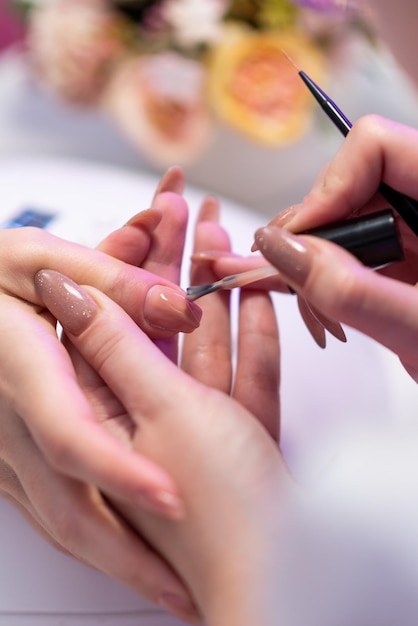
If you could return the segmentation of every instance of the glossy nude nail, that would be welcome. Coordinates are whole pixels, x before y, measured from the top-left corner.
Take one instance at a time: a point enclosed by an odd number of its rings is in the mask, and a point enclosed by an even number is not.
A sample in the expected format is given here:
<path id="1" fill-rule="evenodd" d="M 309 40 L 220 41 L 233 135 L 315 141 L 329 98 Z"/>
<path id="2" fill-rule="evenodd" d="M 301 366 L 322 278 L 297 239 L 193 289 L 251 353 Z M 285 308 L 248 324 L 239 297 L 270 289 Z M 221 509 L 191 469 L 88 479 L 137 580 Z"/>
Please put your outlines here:
<path id="1" fill-rule="evenodd" d="M 282 211 L 271 220 L 267 225 L 267 227 L 272 226 L 282 228 L 286 225 L 291 222 L 297 211 L 297 205 L 293 205 Z M 251 251 L 254 252 L 258 250 L 258 246 L 255 240 L 251 247 Z"/>
<path id="2" fill-rule="evenodd" d="M 190 332 L 199 326 L 202 315 L 202 310 L 198 305 L 186 299 L 186 294 L 166 286 L 158 285 L 154 285 L 149 291 L 146 297 L 144 308 L 144 317 L 150 325 L 160 329 L 178 332 Z"/>
<path id="3" fill-rule="evenodd" d="M 313 254 L 311 250 L 300 237 L 295 236 L 286 230 L 273 226 L 267 226 L 256 231 L 255 240 L 259 250 L 267 260 L 279 270 L 284 279 L 288 279 L 290 283 L 296 287 L 303 287 L 310 272 Z"/>
<path id="4" fill-rule="evenodd" d="M 75 335 L 79 335 L 86 329 L 97 312 L 98 308 L 94 300 L 73 281 L 64 275 L 53 270 L 41 270 L 36 273 L 34 281 L 36 290 L 46 307 L 57 319 L 66 331 Z"/>

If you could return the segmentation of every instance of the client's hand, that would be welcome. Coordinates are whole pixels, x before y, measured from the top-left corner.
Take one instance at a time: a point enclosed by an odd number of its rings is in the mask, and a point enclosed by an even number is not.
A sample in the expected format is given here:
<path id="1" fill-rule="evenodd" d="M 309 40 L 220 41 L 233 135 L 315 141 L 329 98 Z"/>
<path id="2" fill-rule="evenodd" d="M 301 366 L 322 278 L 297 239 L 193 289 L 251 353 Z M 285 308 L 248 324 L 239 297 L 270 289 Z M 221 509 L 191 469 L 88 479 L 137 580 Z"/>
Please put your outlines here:
<path id="1" fill-rule="evenodd" d="M 121 305 L 139 326 L 156 341 L 166 342 L 171 351 L 178 331 L 192 331 L 199 323 L 200 310 L 186 301 L 184 293 L 177 284 L 187 218 L 187 205 L 176 193 L 179 182 L 174 172 L 163 180 L 150 210 L 140 213 L 123 228 L 109 236 L 100 246 L 103 251 L 95 251 L 59 239 L 37 229 L 17 229 L 0 231 L 3 266 L 0 289 L 0 322 L 2 330 L 0 369 L 0 422 L 2 435 L 0 453 L 0 492 L 18 508 L 38 531 L 59 548 L 125 582 L 154 601 L 167 605 L 162 594 L 184 604 L 183 612 L 176 606 L 176 613 L 183 616 L 192 613 L 185 589 L 168 567 L 139 540 L 104 504 L 98 489 L 161 514 L 177 517 L 183 508 L 173 479 L 153 462 L 130 450 L 102 427 L 99 403 L 90 403 L 91 398 L 83 387 L 82 370 L 75 373 L 67 352 L 56 335 L 54 318 L 44 309 L 34 284 L 34 276 L 39 269 L 62 270 L 78 281 L 92 284 Z M 75 302 L 71 312 L 75 317 L 89 315 Z M 161 278 L 150 272 L 162 270 L 168 264 L 172 264 Z M 110 253 L 133 265 L 111 258 Z M 161 220 L 157 233 L 151 233 Z M 146 269 L 134 267 L 142 263 Z"/>
<path id="2" fill-rule="evenodd" d="M 115 506 L 143 533 L 184 578 L 209 625 L 247 626 L 259 623 L 268 626 L 269 618 L 264 619 L 261 607 L 269 614 L 269 608 L 264 601 L 265 581 L 275 560 L 274 548 L 290 479 L 272 434 L 277 435 L 279 366 L 278 338 L 274 310 L 266 293 L 243 294 L 240 307 L 240 325 L 236 375 L 232 376 L 228 295 L 218 294 L 206 300 L 202 330 L 184 343 L 184 372 L 159 350 L 122 309 L 100 292 L 90 287 L 81 288 L 68 281 L 54 279 L 45 284 L 42 271 L 37 278 L 38 292 L 53 315 L 60 319 L 74 344 L 113 393 L 102 404 L 102 410 L 108 414 L 104 425 L 118 430 L 131 448 L 164 466 L 179 486 L 185 506 L 186 516 L 176 523 L 143 511 L 133 503 L 129 506 L 112 496 Z M 212 221 L 217 204 L 207 199 L 197 233 L 197 246 L 228 248 L 228 244 L 218 226 Z M 76 301 L 89 315 L 75 317 L 72 306 Z"/>

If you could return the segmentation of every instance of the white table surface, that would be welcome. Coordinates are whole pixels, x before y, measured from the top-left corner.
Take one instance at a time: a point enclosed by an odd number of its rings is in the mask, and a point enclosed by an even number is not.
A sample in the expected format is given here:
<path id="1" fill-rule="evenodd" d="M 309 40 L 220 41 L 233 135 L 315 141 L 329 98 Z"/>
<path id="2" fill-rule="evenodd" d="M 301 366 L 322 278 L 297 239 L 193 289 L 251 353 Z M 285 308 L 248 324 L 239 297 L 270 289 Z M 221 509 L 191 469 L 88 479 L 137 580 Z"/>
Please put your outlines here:
<path id="1" fill-rule="evenodd" d="M 281 329 L 283 352 L 283 446 L 288 460 L 295 473 L 310 465 L 301 459 L 311 459 L 311 471 L 319 471 L 327 459 L 322 457 L 318 465 L 317 453 L 322 453 L 324 440 L 332 441 L 333 436 L 348 425 L 386 424 L 414 418 L 418 402 L 418 388 L 403 372 L 395 357 L 358 333 L 347 329 L 348 343 L 342 344 L 331 338 L 325 352 L 315 345 L 299 318 L 294 297 L 281 295 L 275 298 Z M 166 616 L 121 585 L 57 552 L 35 533 L 9 504 L 0 501 L 0 551 L 2 563 L 0 570 L 0 626 L 61 626 L 72 625 L 85 626 L 110 624 L 117 626 L 173 626 L 178 622 Z M 51 225 L 51 232 L 92 246 L 112 228 L 123 224 L 130 215 L 148 206 L 157 180 L 144 174 L 131 174 L 121 169 L 68 160 L 10 159 L 0 161 L 0 184 L 1 194 L 0 223 L 24 208 L 35 208 L 58 213 Z M 262 222 L 259 216 L 225 200 L 222 221 L 231 232 L 235 250 L 245 252 L 249 249 L 254 231 Z M 186 192 L 193 223 L 203 192 L 190 187 Z M 183 285 L 187 286 L 187 275 L 183 276 Z"/>

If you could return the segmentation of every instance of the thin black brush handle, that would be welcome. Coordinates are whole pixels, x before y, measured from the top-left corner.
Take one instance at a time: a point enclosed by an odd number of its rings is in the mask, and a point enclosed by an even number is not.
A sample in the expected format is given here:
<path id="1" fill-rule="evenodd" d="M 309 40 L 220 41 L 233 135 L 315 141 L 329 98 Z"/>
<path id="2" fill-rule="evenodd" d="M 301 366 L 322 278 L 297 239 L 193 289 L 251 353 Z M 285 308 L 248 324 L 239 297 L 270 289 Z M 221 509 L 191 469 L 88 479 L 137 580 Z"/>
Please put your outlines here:
<path id="1" fill-rule="evenodd" d="M 418 202 L 412 198 L 392 188 L 387 184 L 382 182 L 379 186 L 378 191 L 390 204 L 399 214 L 416 235 L 418 235 Z M 299 70 L 299 75 L 307 87 L 329 118 L 345 137 L 350 131 L 352 124 L 335 103 L 305 72 Z"/>

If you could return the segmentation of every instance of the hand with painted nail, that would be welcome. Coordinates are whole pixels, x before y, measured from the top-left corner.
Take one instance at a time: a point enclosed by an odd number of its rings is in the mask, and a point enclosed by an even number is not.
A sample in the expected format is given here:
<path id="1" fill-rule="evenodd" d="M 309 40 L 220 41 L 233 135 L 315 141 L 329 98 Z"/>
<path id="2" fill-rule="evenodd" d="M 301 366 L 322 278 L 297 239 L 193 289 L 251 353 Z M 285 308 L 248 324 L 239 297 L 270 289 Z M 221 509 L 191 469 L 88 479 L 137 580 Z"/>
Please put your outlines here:
<path id="1" fill-rule="evenodd" d="M 343 339 L 341 328 L 333 319 L 348 324 L 376 339 L 399 355 L 406 368 L 416 380 L 418 359 L 411 347 L 416 344 L 415 309 L 411 309 L 416 300 L 416 284 L 418 280 L 418 238 L 399 216 L 397 222 L 406 259 L 374 272 L 363 267 L 340 249 L 322 240 L 304 237 L 299 240 L 312 249 L 312 274 L 303 289 L 287 276 L 292 264 L 298 262 L 298 247 L 283 243 L 286 236 L 279 228 L 296 234 L 329 223 L 374 212 L 388 206 L 376 191 L 382 181 L 412 198 L 418 199 L 418 184 L 413 164 L 418 161 L 418 131 L 375 116 L 367 116 L 354 124 L 336 156 L 322 172 L 312 189 L 300 204 L 288 208 L 272 220 L 263 236 L 263 247 L 256 245 L 265 258 L 256 255 L 243 259 L 229 255 L 219 257 L 206 253 L 201 260 L 211 262 L 217 278 L 255 268 L 269 261 L 281 272 L 278 276 L 266 279 L 255 286 L 270 289 L 283 290 L 286 283 L 297 291 L 301 312 L 311 332 L 320 344 L 325 339 L 324 327 Z M 320 277 L 318 267 L 325 264 L 325 258 L 328 265 Z M 290 249 L 295 256 L 294 262 L 289 260 Z M 281 268 L 285 258 L 289 258 L 286 267 Z M 275 252 L 274 232 L 277 236 Z"/>
<path id="2" fill-rule="evenodd" d="M 418 199 L 418 184 L 414 171 L 414 163 L 418 161 L 418 134 L 417 130 L 377 116 L 371 115 L 362 118 L 355 123 L 335 156 L 321 173 L 310 191 L 301 203 L 290 207 L 277 215 L 270 223 L 295 233 L 299 233 L 328 223 L 364 215 L 388 207 L 387 202 L 378 194 L 378 187 L 382 182 L 412 198 Z M 399 216 L 397 223 L 405 255 L 405 259 L 380 270 L 382 274 L 410 284 L 416 284 L 418 280 L 418 243 L 417 236 Z"/>
<path id="3" fill-rule="evenodd" d="M 368 213 L 383 207 L 385 202 L 376 194 L 379 184 L 383 181 L 408 196 L 418 199 L 418 184 L 412 164 L 418 161 L 418 131 L 371 115 L 362 119 L 354 125 L 336 156 L 326 168 L 301 204 L 290 208 L 257 233 L 256 243 L 265 258 L 279 270 L 282 277 L 302 296 L 324 314 L 349 325 L 370 336 L 397 354 L 407 371 L 418 381 L 418 354 L 415 348 L 418 340 L 418 328 L 416 312 L 418 303 L 418 237 L 399 217 L 397 221 L 406 258 L 376 272 L 364 267 L 340 248 L 317 238 L 294 236 L 288 232 L 300 232 L 330 222 Z"/>
<path id="4" fill-rule="evenodd" d="M 126 226 L 112 234 L 100 245 L 101 250 L 92 250 L 57 238 L 37 229 L 17 229 L 0 231 L 3 264 L 0 284 L 2 340 L 0 346 L 0 427 L 2 434 L 0 469 L 1 494 L 12 502 L 39 532 L 60 549 L 126 583 L 151 600 L 168 606 L 170 599 L 177 599 L 176 614 L 188 619 L 194 614 L 187 590 L 170 567 L 126 526 L 101 497 L 100 489 L 164 516 L 179 518 L 183 511 L 178 490 L 172 477 L 152 461 L 136 453 L 99 423 L 104 419 L 91 392 L 98 375 L 87 368 L 80 355 L 72 354 L 73 362 L 56 333 L 56 321 L 45 309 L 35 286 L 34 276 L 42 268 L 46 268 L 41 276 L 44 289 L 56 284 L 57 270 L 65 270 L 73 278 L 96 287 L 120 304 L 134 322 L 174 358 L 178 331 L 189 332 L 198 327 L 201 311 L 196 305 L 190 306 L 178 284 L 188 208 L 179 194 L 182 175 L 175 169 L 161 183 L 151 209 L 138 214 Z M 90 311 L 77 302 L 73 306 L 73 324 L 90 318 Z"/>
<path id="5" fill-rule="evenodd" d="M 269 590 L 262 580 L 274 576 L 276 553 L 274 549 L 287 499 L 293 492 L 293 484 L 277 445 L 279 413 L 279 349 L 275 314 L 269 296 L 264 292 L 243 293 L 240 304 L 237 367 L 233 375 L 230 327 L 229 294 L 219 293 L 205 301 L 201 328 L 185 338 L 181 370 L 146 336 L 119 306 L 99 291 L 87 286 L 79 286 L 61 275 L 47 277 L 42 270 L 36 277 L 37 292 L 52 315 L 62 323 L 69 339 L 94 372 L 99 373 L 107 388 L 106 397 L 101 397 L 102 426 L 118 434 L 127 447 L 163 466 L 178 486 L 184 503 L 184 516 L 178 522 L 157 516 L 133 502 L 129 505 L 113 494 L 109 495 L 113 504 L 171 564 L 189 587 L 207 625 L 269 626 L 273 616 L 260 617 L 267 609 Z M 229 251 L 228 238 L 216 222 L 218 208 L 215 200 L 208 198 L 203 205 L 196 233 L 196 250 L 210 246 Z M 210 270 L 198 266 L 193 269 L 193 280 L 213 280 Z M 260 578 L 258 567 L 261 560 L 265 576 Z"/>

